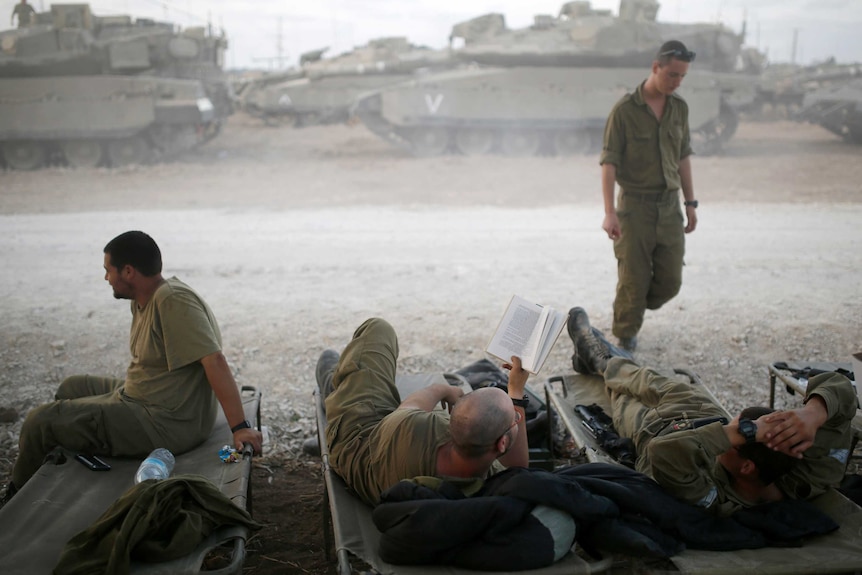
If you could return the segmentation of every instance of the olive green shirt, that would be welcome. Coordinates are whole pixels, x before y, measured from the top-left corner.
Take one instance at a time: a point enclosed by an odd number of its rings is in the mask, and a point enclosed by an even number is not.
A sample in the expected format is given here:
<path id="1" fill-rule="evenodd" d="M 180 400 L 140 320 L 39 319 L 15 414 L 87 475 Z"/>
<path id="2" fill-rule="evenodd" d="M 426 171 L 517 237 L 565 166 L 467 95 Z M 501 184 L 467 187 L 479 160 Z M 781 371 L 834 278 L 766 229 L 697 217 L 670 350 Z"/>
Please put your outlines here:
<path id="1" fill-rule="evenodd" d="M 160 285 L 145 306 L 140 309 L 135 301 L 131 302 L 132 320 L 130 339 L 131 360 L 122 391 L 123 400 L 128 403 L 154 443 L 158 445 L 173 445 L 180 450 L 190 449 L 208 437 L 216 417 L 217 401 L 199 359 L 221 350 L 221 337 L 217 323 L 208 305 L 188 286 L 173 276 Z"/>
<path id="2" fill-rule="evenodd" d="M 643 462 L 639 460 L 639 470 L 650 475 L 670 493 L 687 502 L 707 508 L 719 515 L 729 515 L 743 507 L 750 507 L 752 503 L 746 501 L 734 491 L 729 474 L 715 458 L 732 447 L 721 423 L 714 423 L 695 429 L 675 432 L 651 439 L 646 448 L 647 456 Z M 855 393 L 848 379 L 836 373 L 827 373 L 812 378 L 807 389 L 806 402 L 813 394 L 822 397 L 827 404 L 828 418 L 816 434 L 814 444 L 794 466 L 790 472 L 775 482 L 786 496 L 796 499 L 813 497 L 840 483 L 846 466 L 851 438 L 850 426 L 856 410 Z"/>
<path id="3" fill-rule="evenodd" d="M 790 498 L 803 499 L 817 496 L 831 487 L 837 487 L 844 475 L 850 454 L 849 449 L 852 437 L 852 421 L 856 413 L 856 394 L 849 379 L 837 373 L 824 373 L 811 378 L 806 389 L 806 403 L 813 394 L 821 397 L 827 405 L 828 419 L 818 430 L 815 436 L 814 445 L 804 452 L 803 459 L 797 461 L 790 473 L 780 478 L 776 482 L 780 489 Z"/>
<path id="4" fill-rule="evenodd" d="M 379 502 L 380 494 L 403 479 L 408 479 L 418 476 L 435 476 L 437 452 L 440 447 L 450 440 L 448 413 L 442 410 L 425 411 L 417 408 L 399 408 L 383 418 L 369 436 L 368 446 L 370 458 L 362 472 L 365 476 L 361 481 L 352 483 L 352 487 L 367 501 L 375 503 Z"/>
<path id="5" fill-rule="evenodd" d="M 35 9 L 30 5 L 26 3 L 16 3 L 12 12 L 13 19 L 16 14 L 18 18 L 18 26 L 19 28 L 27 26 L 31 23 L 31 15 L 36 13 Z"/>
<path id="6" fill-rule="evenodd" d="M 681 188 L 679 169 L 680 161 L 692 154 L 688 116 L 688 105 L 681 97 L 674 94 L 668 95 L 661 121 L 658 121 L 652 110 L 643 100 L 643 82 L 634 93 L 626 94 L 613 108 L 606 122 L 603 150 L 600 159 L 600 164 L 610 163 L 616 167 L 616 180 L 620 187 L 627 192 L 674 191 Z"/>
<path id="7" fill-rule="evenodd" d="M 351 469 L 338 471 L 348 475 L 350 485 L 365 501 L 372 505 L 379 503 L 381 493 L 401 480 L 429 476 L 447 479 L 458 484 L 474 484 L 476 478 L 466 480 L 439 476 L 436 466 L 438 449 L 451 439 L 449 428 L 449 414 L 444 410 L 435 409 L 430 412 L 415 408 L 399 408 L 382 419 L 369 435 L 367 442 L 348 443 L 345 448 L 354 450 Z M 499 472 L 506 468 L 496 460 L 487 475 Z"/>

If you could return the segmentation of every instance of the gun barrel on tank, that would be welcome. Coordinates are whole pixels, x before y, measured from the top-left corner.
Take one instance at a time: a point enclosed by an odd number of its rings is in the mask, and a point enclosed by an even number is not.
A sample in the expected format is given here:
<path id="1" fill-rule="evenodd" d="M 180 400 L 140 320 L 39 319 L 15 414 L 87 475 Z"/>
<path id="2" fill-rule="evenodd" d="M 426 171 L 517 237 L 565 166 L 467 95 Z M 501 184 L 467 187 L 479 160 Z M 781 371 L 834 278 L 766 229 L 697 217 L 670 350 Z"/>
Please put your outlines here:
<path id="1" fill-rule="evenodd" d="M 404 37 L 374 38 L 366 44 L 331 58 L 323 58 L 326 48 L 306 53 L 300 59 L 301 67 L 282 76 L 276 75 L 256 81 L 244 92 L 242 108 L 248 113 L 270 124 L 289 123 L 297 127 L 343 122 L 349 119 L 351 105 L 359 94 L 399 83 L 427 70 L 446 69 L 452 65 L 449 50 L 436 50 L 412 44 Z"/>

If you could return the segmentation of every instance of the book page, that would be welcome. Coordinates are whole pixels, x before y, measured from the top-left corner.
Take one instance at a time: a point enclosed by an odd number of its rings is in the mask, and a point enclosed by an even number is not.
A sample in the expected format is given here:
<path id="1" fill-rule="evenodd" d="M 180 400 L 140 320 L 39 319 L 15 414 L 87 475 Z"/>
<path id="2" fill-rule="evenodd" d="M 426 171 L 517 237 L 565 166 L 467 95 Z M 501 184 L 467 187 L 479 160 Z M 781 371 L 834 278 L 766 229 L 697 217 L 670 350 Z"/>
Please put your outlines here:
<path id="1" fill-rule="evenodd" d="M 542 307 L 532 303 L 518 296 L 513 296 L 491 340 L 486 348 L 486 352 L 505 362 L 509 362 L 512 356 L 518 356 L 524 361 L 525 352 L 535 356 L 539 334 L 537 327 L 542 316 Z"/>
<path id="2" fill-rule="evenodd" d="M 568 319 L 568 315 L 552 308 L 547 307 L 548 313 L 548 318 L 545 324 L 542 335 L 540 340 L 541 344 L 533 362 L 534 373 L 538 373 L 546 360 Z"/>
<path id="3" fill-rule="evenodd" d="M 549 312 L 550 308 L 540 306 L 541 310 L 540 315 L 533 329 L 533 333 L 530 340 L 524 350 L 523 355 L 520 356 L 522 363 L 522 367 L 526 370 L 535 373 L 536 371 L 535 367 L 537 364 L 538 355 L 543 345 L 545 334 L 549 320 Z"/>

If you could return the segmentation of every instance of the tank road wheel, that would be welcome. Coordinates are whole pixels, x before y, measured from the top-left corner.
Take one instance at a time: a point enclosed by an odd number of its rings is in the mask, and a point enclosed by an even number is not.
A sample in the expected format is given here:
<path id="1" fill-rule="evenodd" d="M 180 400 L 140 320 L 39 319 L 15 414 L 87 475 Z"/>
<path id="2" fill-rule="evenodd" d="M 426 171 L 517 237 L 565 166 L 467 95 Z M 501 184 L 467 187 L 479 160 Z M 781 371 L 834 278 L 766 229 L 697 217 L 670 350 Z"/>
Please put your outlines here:
<path id="1" fill-rule="evenodd" d="M 150 133 L 150 137 L 155 145 L 162 154 L 170 155 L 189 150 L 196 146 L 198 142 L 196 127 L 193 125 L 173 125 L 162 124 L 153 127 Z"/>
<path id="2" fill-rule="evenodd" d="M 140 136 L 131 136 L 131 137 L 110 141 L 107 145 L 107 151 L 113 167 L 125 166 L 146 163 L 150 157 L 150 149 L 148 143 Z"/>
<path id="3" fill-rule="evenodd" d="M 409 140 L 414 154 L 421 157 L 438 156 L 444 154 L 447 150 L 449 146 L 450 134 L 445 128 L 439 127 L 425 127 L 412 129 L 409 134 Z"/>
<path id="4" fill-rule="evenodd" d="M 455 144 L 459 151 L 468 156 L 488 154 L 493 147 L 495 140 L 495 135 L 493 131 L 489 129 L 473 128 L 462 128 L 457 131 L 455 135 Z"/>
<path id="5" fill-rule="evenodd" d="M 3 154 L 8 165 L 12 168 L 18 170 L 33 170 L 39 168 L 44 163 L 45 157 L 45 152 L 44 148 L 40 143 L 32 141 L 14 141 L 5 143 L 2 148 Z"/>
<path id="6" fill-rule="evenodd" d="M 556 154 L 560 156 L 584 155 L 592 150 L 592 138 L 590 133 L 585 130 L 567 130 L 556 133 L 553 141 Z"/>
<path id="7" fill-rule="evenodd" d="M 720 104 L 720 110 L 717 129 L 721 142 L 725 143 L 732 138 L 738 128 L 739 118 L 737 111 L 724 101 L 722 100 Z"/>
<path id="8" fill-rule="evenodd" d="M 92 168 L 98 166 L 101 162 L 104 152 L 101 141 L 93 140 L 68 140 L 61 143 L 61 147 L 64 155 L 70 166 L 77 168 Z"/>
<path id="9" fill-rule="evenodd" d="M 540 147 L 541 139 L 538 132 L 532 131 L 512 131 L 503 133 L 500 145 L 502 153 L 507 156 L 531 156 L 536 155 Z"/>

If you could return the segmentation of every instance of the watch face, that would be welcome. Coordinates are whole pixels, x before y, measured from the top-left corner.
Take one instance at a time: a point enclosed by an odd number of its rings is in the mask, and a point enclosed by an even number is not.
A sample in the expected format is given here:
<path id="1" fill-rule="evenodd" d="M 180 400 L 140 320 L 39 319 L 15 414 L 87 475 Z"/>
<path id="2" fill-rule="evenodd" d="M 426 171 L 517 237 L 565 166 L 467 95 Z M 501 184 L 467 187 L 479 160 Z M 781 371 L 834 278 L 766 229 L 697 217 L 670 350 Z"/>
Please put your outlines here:
<path id="1" fill-rule="evenodd" d="M 747 443 L 752 443 L 756 441 L 756 434 L 757 428 L 756 424 L 752 421 L 747 419 L 743 419 L 738 422 L 738 430 L 741 435 L 745 438 Z"/>

